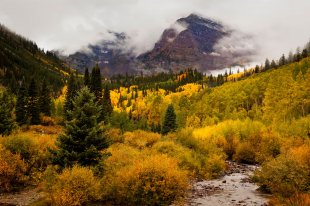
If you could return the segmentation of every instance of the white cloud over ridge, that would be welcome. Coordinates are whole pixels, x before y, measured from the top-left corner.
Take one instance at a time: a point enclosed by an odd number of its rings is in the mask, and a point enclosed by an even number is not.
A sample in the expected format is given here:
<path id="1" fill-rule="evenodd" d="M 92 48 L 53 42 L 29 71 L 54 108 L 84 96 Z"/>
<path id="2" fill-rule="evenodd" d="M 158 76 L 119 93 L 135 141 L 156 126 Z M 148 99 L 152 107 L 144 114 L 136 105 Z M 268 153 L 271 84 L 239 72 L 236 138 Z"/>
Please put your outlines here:
<path id="1" fill-rule="evenodd" d="M 37 42 L 39 46 L 50 50 L 59 48 L 68 54 L 81 49 L 91 43 L 95 43 L 103 39 L 112 38 L 108 31 L 125 32 L 130 38 L 128 47 L 133 48 L 137 54 L 151 49 L 160 36 L 164 29 L 168 28 L 179 18 L 195 13 L 218 20 L 231 27 L 244 33 L 253 35 L 255 43 L 262 49 L 256 61 L 263 61 L 265 57 L 275 58 L 306 43 L 310 36 L 310 15 L 308 11 L 310 7 L 310 0 L 304 0 L 219 0 L 96 0 L 21 0 L 0 0 L 0 22 L 20 34 Z M 244 46 L 252 47 L 245 42 Z"/>

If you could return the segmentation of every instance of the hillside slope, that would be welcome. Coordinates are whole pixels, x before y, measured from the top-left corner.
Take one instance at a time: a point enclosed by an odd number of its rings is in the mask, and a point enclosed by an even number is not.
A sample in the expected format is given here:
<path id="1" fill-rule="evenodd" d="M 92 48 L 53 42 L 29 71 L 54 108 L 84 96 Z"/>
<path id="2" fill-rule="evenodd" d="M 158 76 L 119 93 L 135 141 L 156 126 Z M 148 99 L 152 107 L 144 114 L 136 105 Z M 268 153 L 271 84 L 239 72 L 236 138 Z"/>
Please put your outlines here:
<path id="1" fill-rule="evenodd" d="M 30 82 L 30 79 L 33 78 L 40 82 L 44 79 L 51 85 L 54 91 L 58 91 L 64 84 L 64 78 L 69 70 L 63 62 L 55 55 L 51 52 L 45 52 L 39 48 L 35 43 L 11 31 L 4 26 L 0 24 L 0 84 L 8 87 L 14 92 L 16 92 L 19 84 L 22 79 L 25 78 L 26 82 Z"/>

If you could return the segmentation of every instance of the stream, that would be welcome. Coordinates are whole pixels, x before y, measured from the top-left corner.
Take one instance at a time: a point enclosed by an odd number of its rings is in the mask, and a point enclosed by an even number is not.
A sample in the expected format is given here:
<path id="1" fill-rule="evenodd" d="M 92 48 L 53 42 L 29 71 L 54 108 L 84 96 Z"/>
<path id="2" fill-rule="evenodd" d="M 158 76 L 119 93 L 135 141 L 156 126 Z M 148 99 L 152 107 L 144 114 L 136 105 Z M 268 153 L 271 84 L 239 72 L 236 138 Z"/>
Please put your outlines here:
<path id="1" fill-rule="evenodd" d="M 264 194 L 258 191 L 258 187 L 255 183 L 251 182 L 250 177 L 257 168 L 257 166 L 243 164 L 239 164 L 234 162 L 227 162 L 229 168 L 223 177 L 213 180 L 204 180 L 196 182 L 193 186 L 192 193 L 188 201 L 187 205 L 190 206 L 242 206 L 266 206 L 271 195 Z"/>

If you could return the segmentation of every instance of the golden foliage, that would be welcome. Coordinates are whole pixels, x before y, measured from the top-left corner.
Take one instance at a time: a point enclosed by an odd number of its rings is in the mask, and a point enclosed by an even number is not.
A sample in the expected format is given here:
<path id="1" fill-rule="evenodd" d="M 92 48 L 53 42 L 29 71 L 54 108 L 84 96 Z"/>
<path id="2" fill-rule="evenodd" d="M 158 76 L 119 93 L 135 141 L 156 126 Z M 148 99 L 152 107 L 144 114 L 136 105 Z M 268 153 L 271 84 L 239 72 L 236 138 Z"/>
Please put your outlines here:
<path id="1" fill-rule="evenodd" d="M 9 191 L 16 185 L 24 182 L 24 172 L 26 171 L 26 167 L 25 163 L 21 160 L 20 155 L 16 154 L 12 154 L 11 152 L 7 150 L 0 144 L 0 184 L 1 188 L 0 190 Z"/>
<path id="2" fill-rule="evenodd" d="M 82 205 L 88 202 L 94 201 L 100 198 L 99 191 L 100 184 L 90 169 L 77 166 L 72 167 L 71 169 L 67 168 L 61 174 L 51 178 L 52 177 L 47 178 L 45 184 L 48 195 L 53 205 L 64 206 L 75 206 Z M 54 174 L 49 171 L 52 175 Z"/>
<path id="3" fill-rule="evenodd" d="M 175 200 L 185 196 L 188 186 L 188 181 L 186 173 L 178 168 L 177 161 L 168 157 L 165 155 L 152 155 L 147 158 L 138 159 L 131 165 L 122 168 L 116 171 L 115 174 L 110 176 L 104 180 L 104 192 L 106 199 L 112 198 L 120 204 L 133 205 L 170 205 Z"/>
<path id="4" fill-rule="evenodd" d="M 124 139 L 125 143 L 137 148 L 142 149 L 148 147 L 150 147 L 160 139 L 160 135 L 156 133 L 148 132 L 140 130 L 137 130 L 133 132 L 126 132 L 124 135 Z"/>

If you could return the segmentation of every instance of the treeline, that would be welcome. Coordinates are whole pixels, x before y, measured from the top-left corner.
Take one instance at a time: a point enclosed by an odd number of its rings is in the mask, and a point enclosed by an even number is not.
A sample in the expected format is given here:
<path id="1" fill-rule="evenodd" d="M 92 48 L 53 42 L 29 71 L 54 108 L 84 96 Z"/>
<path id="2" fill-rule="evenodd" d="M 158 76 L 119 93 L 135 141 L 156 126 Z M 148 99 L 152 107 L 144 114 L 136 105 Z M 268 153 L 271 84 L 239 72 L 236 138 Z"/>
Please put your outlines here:
<path id="1" fill-rule="evenodd" d="M 219 74 L 216 76 L 210 75 L 205 77 L 204 83 L 211 87 L 219 86 L 229 81 L 237 81 L 258 73 L 267 71 L 272 69 L 276 69 L 279 67 L 287 65 L 292 63 L 301 61 L 301 60 L 310 56 L 310 42 L 308 42 L 301 51 L 299 47 L 297 48 L 295 53 L 291 52 L 286 56 L 283 53 L 281 56 L 278 60 L 270 60 L 267 58 L 264 63 L 265 64 L 260 65 L 256 65 L 255 68 L 251 69 L 245 69 L 242 71 L 238 70 L 235 76 L 231 70 L 231 69 L 223 74 Z"/>
<path id="2" fill-rule="evenodd" d="M 45 79 L 51 86 L 52 91 L 56 93 L 63 87 L 65 82 L 65 78 L 69 70 L 65 64 L 58 58 L 56 54 L 50 51 L 45 51 L 37 46 L 35 42 L 29 40 L 11 31 L 4 26 L 0 24 L 0 84 L 1 84 L 10 89 L 10 91 L 16 94 L 23 78 L 26 82 L 30 82 L 32 78 L 39 79 L 45 78 Z"/>
<path id="3" fill-rule="evenodd" d="M 115 89 L 116 88 L 123 87 L 138 86 L 140 89 L 145 90 L 149 89 L 154 90 L 163 89 L 172 92 L 176 92 L 178 87 L 189 83 L 198 82 L 203 80 L 203 74 L 197 71 L 196 69 L 189 68 L 176 73 L 170 71 L 167 73 L 162 72 L 157 74 L 146 76 L 141 72 L 140 76 L 130 75 L 126 74 L 125 76 L 120 74 L 110 78 L 111 88 Z"/>
<path id="4" fill-rule="evenodd" d="M 14 96 L 7 91 L 3 91 L 0 96 L 0 109 L 1 113 L 0 134 L 3 135 L 7 135 L 11 133 L 14 128 L 18 125 L 34 125 L 41 124 L 42 117 L 50 117 L 52 113 L 52 100 L 50 90 L 45 80 L 43 80 L 42 84 L 38 85 L 34 78 L 32 79 L 28 88 L 26 85 L 25 80 L 23 80 L 17 94 L 16 101 L 14 101 Z"/>

